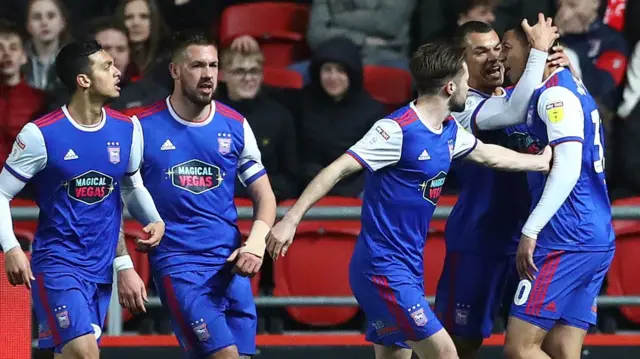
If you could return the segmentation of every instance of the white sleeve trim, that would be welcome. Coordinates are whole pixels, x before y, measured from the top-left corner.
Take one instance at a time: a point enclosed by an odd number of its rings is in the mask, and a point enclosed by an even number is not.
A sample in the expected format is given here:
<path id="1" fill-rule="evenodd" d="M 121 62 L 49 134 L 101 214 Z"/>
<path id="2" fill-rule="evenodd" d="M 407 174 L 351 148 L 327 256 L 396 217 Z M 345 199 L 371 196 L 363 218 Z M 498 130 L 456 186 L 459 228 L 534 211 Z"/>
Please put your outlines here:
<path id="1" fill-rule="evenodd" d="M 528 107 L 532 96 L 537 86 L 541 84 L 548 55 L 547 53 L 536 49 L 531 49 L 529 55 L 525 71 L 515 87 L 510 97 L 500 96 L 493 96 L 486 100 L 474 117 L 475 123 L 471 125 L 476 127 L 481 130 L 490 130 L 499 129 L 525 122 Z"/>
<path id="2" fill-rule="evenodd" d="M 554 150 L 553 163 L 552 168 L 546 182 L 542 196 L 522 229 L 522 234 L 532 238 L 537 239 L 538 234 L 551 219 L 571 193 L 579 178 L 581 170 L 582 154 L 582 143 L 576 142 L 565 142 L 556 146 Z"/>
<path id="3" fill-rule="evenodd" d="M 383 119 L 376 122 L 364 136 L 346 152 L 353 157 L 364 167 L 371 171 L 376 171 L 385 167 L 395 165 L 401 158 L 403 142 L 403 131 L 400 125 L 396 121 L 389 119 Z"/>
<path id="4" fill-rule="evenodd" d="M 582 142 L 584 138 L 584 115 L 581 103 L 577 96 L 567 88 L 556 86 L 545 90 L 540 96 L 537 106 L 537 110 L 539 117 L 543 120 L 546 125 L 549 143 L 553 146 L 566 141 L 575 141 Z"/>
<path id="5" fill-rule="evenodd" d="M 19 246 L 19 243 L 13 231 L 13 227 L 11 213 L 9 204 L 12 198 L 20 192 L 25 185 L 25 182 L 15 177 L 8 170 L 4 169 L 0 173 L 0 246 L 4 252 L 6 252 L 15 247 Z"/>
<path id="6" fill-rule="evenodd" d="M 463 158 L 467 155 L 473 151 L 477 144 L 477 138 L 470 133 L 470 132 L 466 130 L 456 121 L 457 128 L 457 132 L 452 155 L 453 159 Z"/>
<path id="7" fill-rule="evenodd" d="M 259 150 L 255 136 L 247 120 L 245 118 L 243 122 L 244 138 L 244 146 L 237 165 L 237 175 L 242 185 L 248 186 L 267 173 L 261 161 L 261 154 Z"/>
<path id="8" fill-rule="evenodd" d="M 126 171 L 128 175 L 131 175 L 139 170 L 142 162 L 143 150 L 143 135 L 141 125 L 139 121 L 136 116 L 132 116 L 131 118 L 133 125 L 133 129 L 131 149 L 128 166 Z"/>
<path id="9" fill-rule="evenodd" d="M 47 152 L 44 138 L 39 128 L 34 123 L 27 123 L 18 135 L 15 141 L 11 152 L 5 163 L 5 168 L 15 177 L 27 183 L 31 178 L 45 167 L 47 162 Z"/>

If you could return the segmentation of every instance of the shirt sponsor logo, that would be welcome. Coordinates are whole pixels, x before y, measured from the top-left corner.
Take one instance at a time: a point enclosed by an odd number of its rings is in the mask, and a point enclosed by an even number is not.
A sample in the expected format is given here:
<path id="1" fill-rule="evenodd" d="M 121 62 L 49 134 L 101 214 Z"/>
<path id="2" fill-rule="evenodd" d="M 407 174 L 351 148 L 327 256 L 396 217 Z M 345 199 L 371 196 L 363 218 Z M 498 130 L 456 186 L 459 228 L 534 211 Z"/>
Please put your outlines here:
<path id="1" fill-rule="evenodd" d="M 437 175 L 428 180 L 425 181 L 420 184 L 420 189 L 422 192 L 424 199 L 428 201 L 434 205 L 436 205 L 440 197 L 445 181 L 447 173 L 441 170 Z"/>
<path id="2" fill-rule="evenodd" d="M 73 178 L 66 183 L 68 190 L 68 196 L 80 202 L 91 205 L 102 202 L 111 194 L 114 189 L 115 184 L 112 177 L 97 171 L 92 170 Z"/>
<path id="3" fill-rule="evenodd" d="M 172 184 L 176 187 L 180 188 L 195 194 L 200 194 L 215 188 L 222 184 L 223 178 L 219 167 L 195 159 L 173 166 L 169 172 L 171 178 Z"/>

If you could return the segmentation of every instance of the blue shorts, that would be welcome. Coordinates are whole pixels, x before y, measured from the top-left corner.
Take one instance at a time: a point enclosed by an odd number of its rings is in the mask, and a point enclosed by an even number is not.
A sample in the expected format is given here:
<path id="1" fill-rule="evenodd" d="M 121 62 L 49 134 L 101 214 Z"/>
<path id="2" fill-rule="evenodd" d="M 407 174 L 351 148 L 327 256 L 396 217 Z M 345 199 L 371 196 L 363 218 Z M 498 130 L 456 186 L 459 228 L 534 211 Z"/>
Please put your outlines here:
<path id="1" fill-rule="evenodd" d="M 548 331 L 557 323 L 582 329 L 588 331 L 590 325 L 596 325 L 597 313 L 596 300 L 607 272 L 613 259 L 615 250 L 603 252 L 574 252 L 537 249 L 534 254 L 534 262 L 539 271 L 533 282 L 526 280 L 520 280 L 512 303 L 510 315 L 528 322 Z"/>
<path id="2" fill-rule="evenodd" d="M 38 345 L 40 349 L 53 349 L 57 353 L 61 353 L 62 349 L 67 343 L 76 338 L 87 334 L 94 333 L 99 344 L 112 293 L 112 284 L 95 283 L 82 279 L 78 275 L 63 273 L 35 274 L 36 281 L 32 281 L 32 299 L 38 325 L 39 339 Z"/>
<path id="3" fill-rule="evenodd" d="M 241 355 L 254 355 L 256 351 L 255 339 L 257 328 L 257 318 L 255 304 L 249 278 L 232 274 L 230 265 L 218 271 L 208 270 L 183 272 L 154 278 L 160 298 L 164 306 L 171 314 L 173 330 L 184 352 L 191 358 L 204 358 L 224 348 L 235 345 Z"/>
<path id="4" fill-rule="evenodd" d="M 487 338 L 491 335 L 494 321 L 500 309 L 505 288 L 509 282 L 517 282 L 517 275 L 515 267 L 514 256 L 500 254 L 494 255 L 480 253 L 447 252 L 441 276 L 437 287 L 435 308 L 437 316 L 451 335 L 463 338 L 474 339 Z"/>
<path id="5" fill-rule="evenodd" d="M 405 341 L 419 341 L 429 337 L 441 330 L 442 326 L 433 313 L 425 296 L 423 283 L 419 283 L 413 278 L 408 275 L 399 274 L 377 275 L 369 275 L 350 269 L 350 285 L 355 297 L 365 314 L 368 325 L 366 336 L 366 341 L 385 346 L 398 346 L 404 348 L 409 348 Z"/>

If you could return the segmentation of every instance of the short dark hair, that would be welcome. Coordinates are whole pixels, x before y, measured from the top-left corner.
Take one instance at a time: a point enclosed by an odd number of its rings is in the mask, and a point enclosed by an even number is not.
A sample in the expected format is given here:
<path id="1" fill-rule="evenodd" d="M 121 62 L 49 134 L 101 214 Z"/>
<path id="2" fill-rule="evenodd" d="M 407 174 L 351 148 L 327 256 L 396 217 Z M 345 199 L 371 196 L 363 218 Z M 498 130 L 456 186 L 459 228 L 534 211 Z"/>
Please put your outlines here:
<path id="1" fill-rule="evenodd" d="M 93 19 L 89 24 L 89 35 L 88 39 L 94 39 L 98 33 L 107 30 L 116 30 L 123 33 L 127 36 L 127 30 L 123 23 L 116 20 L 116 18 L 108 16 L 104 16 Z"/>
<path id="2" fill-rule="evenodd" d="M 89 56 L 102 50 L 101 44 L 94 40 L 91 41 L 73 42 L 66 45 L 61 49 L 56 58 L 55 63 L 56 73 L 60 80 L 69 92 L 74 92 L 77 88 L 76 78 L 79 74 L 90 73 L 91 62 Z"/>
<path id="3" fill-rule="evenodd" d="M 213 46 L 215 47 L 216 45 L 215 41 L 209 35 L 204 32 L 197 30 L 184 30 L 175 34 L 172 39 L 172 47 L 171 56 L 173 60 L 178 56 L 188 47 L 192 45 Z"/>
<path id="4" fill-rule="evenodd" d="M 455 42 L 462 46 L 466 46 L 465 42 L 467 38 L 467 36 L 473 33 L 479 33 L 483 34 L 488 33 L 494 31 L 493 27 L 486 23 L 479 21 L 470 21 L 465 23 L 458 27 L 454 36 Z"/>
<path id="5" fill-rule="evenodd" d="M 14 23 L 7 20 L 1 19 L 0 20 L 0 35 L 15 35 L 17 36 L 22 40 L 20 41 L 24 41 L 23 35 L 18 26 Z"/>
<path id="6" fill-rule="evenodd" d="M 428 43 L 421 46 L 414 53 L 410 62 L 410 69 L 416 84 L 416 88 L 419 96 L 426 95 L 436 95 L 446 83 L 451 80 L 462 71 L 465 58 L 465 48 L 458 45 L 441 42 L 439 43 Z"/>

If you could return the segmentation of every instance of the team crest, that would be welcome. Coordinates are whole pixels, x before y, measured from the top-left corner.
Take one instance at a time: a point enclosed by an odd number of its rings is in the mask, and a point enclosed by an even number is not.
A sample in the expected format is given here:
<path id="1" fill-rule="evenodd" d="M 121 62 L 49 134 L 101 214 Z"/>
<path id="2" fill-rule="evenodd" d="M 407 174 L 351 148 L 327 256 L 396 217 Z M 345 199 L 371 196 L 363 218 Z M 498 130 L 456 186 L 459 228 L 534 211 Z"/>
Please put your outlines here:
<path id="1" fill-rule="evenodd" d="M 412 318 L 417 326 L 422 326 L 426 325 L 428 320 L 423 308 L 421 308 L 416 310 L 410 314 Z"/>
<path id="2" fill-rule="evenodd" d="M 194 322 L 196 323 L 192 323 L 192 327 L 194 332 L 199 340 L 201 341 L 205 341 L 209 339 L 210 338 L 210 334 L 208 330 L 208 328 L 206 322 L 205 324 L 203 319 L 199 319 L 201 320 Z"/>
<path id="3" fill-rule="evenodd" d="M 107 144 L 107 148 L 109 157 L 109 161 L 114 164 L 118 164 L 120 161 L 120 149 L 119 142 L 108 142 Z"/>
<path id="4" fill-rule="evenodd" d="M 455 323 L 462 326 L 467 325 L 468 321 L 469 314 L 469 310 L 467 309 L 460 308 L 456 308 L 455 313 Z"/>
<path id="5" fill-rule="evenodd" d="M 56 318 L 58 322 L 58 326 L 63 329 L 69 328 L 70 322 L 68 311 L 65 310 L 60 312 L 56 313 Z"/>
<path id="6" fill-rule="evenodd" d="M 231 134 L 227 133 L 219 133 L 218 136 L 218 142 L 219 146 L 218 149 L 219 153 L 223 155 L 227 154 L 231 152 L 231 142 L 232 144 Z"/>

